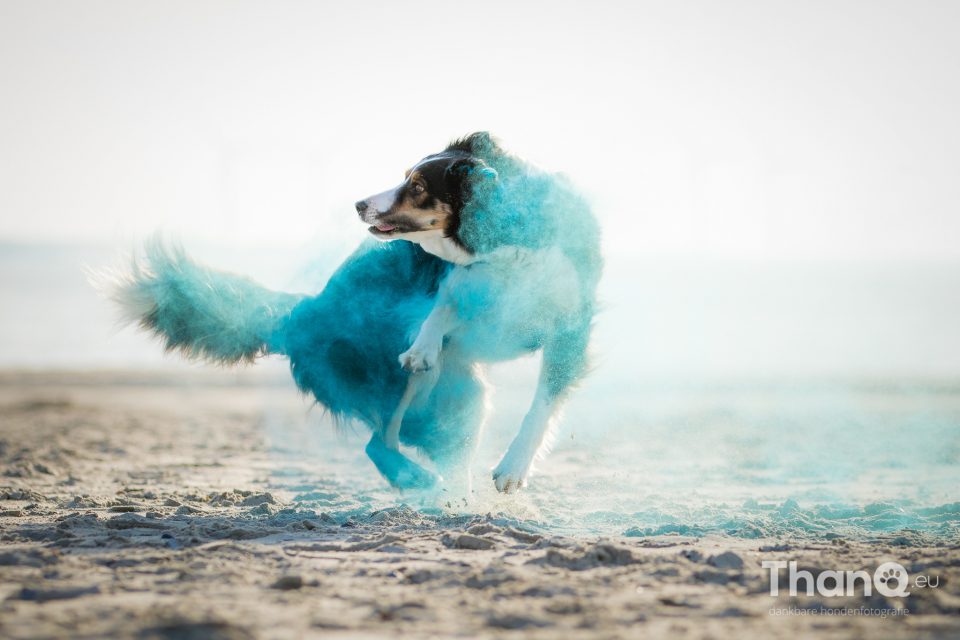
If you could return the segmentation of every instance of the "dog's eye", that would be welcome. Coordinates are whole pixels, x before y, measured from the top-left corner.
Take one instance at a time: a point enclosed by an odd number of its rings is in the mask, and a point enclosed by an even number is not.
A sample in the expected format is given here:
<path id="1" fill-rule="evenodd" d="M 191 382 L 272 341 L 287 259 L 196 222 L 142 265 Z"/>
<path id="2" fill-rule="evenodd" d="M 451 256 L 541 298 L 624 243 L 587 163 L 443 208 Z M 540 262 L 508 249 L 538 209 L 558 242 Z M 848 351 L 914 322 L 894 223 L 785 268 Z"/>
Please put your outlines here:
<path id="1" fill-rule="evenodd" d="M 413 183 L 411 186 L 411 191 L 416 195 L 422 194 L 425 190 L 424 186 L 420 183 Z"/>

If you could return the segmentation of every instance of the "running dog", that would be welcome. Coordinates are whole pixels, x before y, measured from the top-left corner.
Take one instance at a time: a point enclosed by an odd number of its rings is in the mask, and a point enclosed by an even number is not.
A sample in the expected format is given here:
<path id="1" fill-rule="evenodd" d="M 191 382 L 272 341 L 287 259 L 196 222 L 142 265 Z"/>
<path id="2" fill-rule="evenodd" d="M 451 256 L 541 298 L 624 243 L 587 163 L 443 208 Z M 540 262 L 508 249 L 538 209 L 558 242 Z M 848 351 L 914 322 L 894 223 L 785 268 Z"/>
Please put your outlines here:
<path id="1" fill-rule="evenodd" d="M 387 480 L 400 489 L 426 488 L 437 484 L 438 476 L 399 452 L 401 444 L 413 447 L 432 461 L 440 475 L 450 480 L 467 475 L 482 429 L 487 405 L 482 365 L 542 350 L 542 366 L 534 399 L 516 437 L 492 473 L 497 490 L 508 493 L 524 488 L 535 460 L 548 448 L 553 420 L 566 393 L 586 372 L 588 342 L 596 307 L 596 289 L 602 268 L 599 229 L 587 203 L 563 177 L 545 172 L 507 153 L 483 131 L 463 138 L 415 164 L 398 186 L 355 203 L 357 212 L 377 241 L 364 243 L 334 274 L 318 296 L 272 292 L 247 279 L 203 267 L 158 241 L 148 244 L 146 258 L 118 278 L 112 294 L 128 318 L 162 338 L 168 351 L 222 364 L 251 361 L 264 354 L 287 355 L 296 384 L 339 420 L 358 420 L 374 432 L 365 451 Z"/>

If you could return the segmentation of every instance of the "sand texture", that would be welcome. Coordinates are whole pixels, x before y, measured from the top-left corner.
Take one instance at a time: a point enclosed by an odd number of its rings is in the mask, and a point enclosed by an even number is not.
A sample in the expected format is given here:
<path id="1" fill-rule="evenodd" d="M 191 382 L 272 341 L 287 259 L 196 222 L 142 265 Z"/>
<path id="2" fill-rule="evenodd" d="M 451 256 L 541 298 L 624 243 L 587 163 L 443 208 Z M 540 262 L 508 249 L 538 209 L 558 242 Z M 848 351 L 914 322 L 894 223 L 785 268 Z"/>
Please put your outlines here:
<path id="1" fill-rule="evenodd" d="M 526 638 L 731 637 L 957 637 L 960 633 L 960 547 L 955 540 L 911 541 L 908 534 L 873 540 L 795 536 L 748 538 L 722 535 L 570 536 L 524 519 L 523 501 L 493 512 L 457 505 L 415 503 L 386 489 L 360 454 L 358 441 L 327 432 L 275 442 L 278 430 L 299 428 L 308 406 L 286 387 L 210 381 L 202 376 L 155 380 L 128 374 L 68 375 L 8 373 L 0 377 L 0 638 L 245 638 L 522 637 Z M 771 597 L 763 559 L 790 559 L 807 569 L 868 569 L 888 560 L 900 561 L 912 573 L 938 577 L 939 587 L 914 591 L 909 597 Z M 884 616 L 829 615 L 828 608 L 884 610 Z M 323 447 L 328 466 L 320 469 L 314 447 Z M 791 615 L 770 615 L 773 608 L 800 607 Z"/>

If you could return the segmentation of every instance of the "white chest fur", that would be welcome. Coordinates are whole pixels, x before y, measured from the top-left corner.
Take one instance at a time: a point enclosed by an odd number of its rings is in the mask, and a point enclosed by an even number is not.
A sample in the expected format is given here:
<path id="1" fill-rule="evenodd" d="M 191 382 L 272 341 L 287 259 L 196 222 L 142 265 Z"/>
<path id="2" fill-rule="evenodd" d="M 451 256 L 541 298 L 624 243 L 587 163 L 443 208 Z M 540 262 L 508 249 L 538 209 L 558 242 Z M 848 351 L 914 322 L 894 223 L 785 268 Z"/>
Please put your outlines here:
<path id="1" fill-rule="evenodd" d="M 446 261 L 459 265 L 466 265 L 475 261 L 477 258 L 451 239 L 443 236 L 433 236 L 419 242 L 420 246 L 426 251 Z"/>

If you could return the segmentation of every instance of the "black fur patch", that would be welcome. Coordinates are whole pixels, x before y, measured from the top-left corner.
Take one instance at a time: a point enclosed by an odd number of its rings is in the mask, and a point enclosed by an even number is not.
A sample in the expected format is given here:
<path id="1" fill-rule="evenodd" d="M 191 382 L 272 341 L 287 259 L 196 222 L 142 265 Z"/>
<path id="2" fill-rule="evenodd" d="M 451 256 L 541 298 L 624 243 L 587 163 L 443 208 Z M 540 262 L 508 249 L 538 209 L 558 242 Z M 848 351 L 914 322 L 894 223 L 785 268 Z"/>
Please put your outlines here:
<path id="1" fill-rule="evenodd" d="M 457 234 L 459 228 L 461 211 L 471 195 L 468 177 L 471 169 L 480 163 L 467 152 L 460 150 L 446 150 L 440 153 L 429 156 L 416 165 L 415 172 L 425 184 L 425 194 L 415 206 L 422 209 L 430 209 L 435 207 L 438 201 L 449 206 L 451 210 L 445 229 L 445 235 L 453 240 L 462 248 L 466 249 Z M 415 196 L 407 194 L 412 200 Z"/>
<path id="2" fill-rule="evenodd" d="M 479 131 L 455 140 L 450 143 L 446 149 L 447 152 L 459 152 L 474 156 L 481 156 L 486 152 L 499 152 L 500 148 L 496 140 L 487 131 Z"/>
<path id="3" fill-rule="evenodd" d="M 457 245 L 466 250 L 471 251 L 460 239 L 459 232 L 462 211 L 465 205 L 470 199 L 472 195 L 471 183 L 469 178 L 471 171 L 479 164 L 478 160 L 472 157 L 462 157 L 450 164 L 445 173 L 446 190 L 450 194 L 452 199 L 449 203 L 451 207 L 451 213 L 448 219 L 445 233 L 446 237 L 451 238 Z"/>

